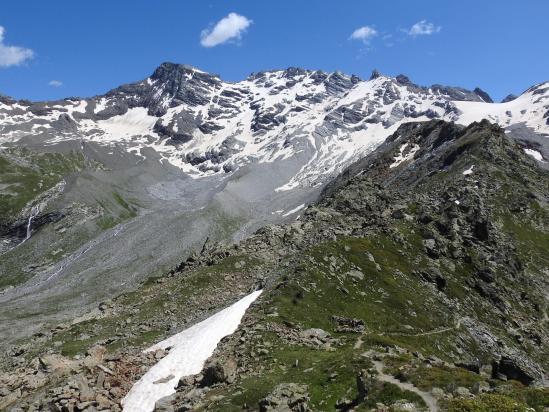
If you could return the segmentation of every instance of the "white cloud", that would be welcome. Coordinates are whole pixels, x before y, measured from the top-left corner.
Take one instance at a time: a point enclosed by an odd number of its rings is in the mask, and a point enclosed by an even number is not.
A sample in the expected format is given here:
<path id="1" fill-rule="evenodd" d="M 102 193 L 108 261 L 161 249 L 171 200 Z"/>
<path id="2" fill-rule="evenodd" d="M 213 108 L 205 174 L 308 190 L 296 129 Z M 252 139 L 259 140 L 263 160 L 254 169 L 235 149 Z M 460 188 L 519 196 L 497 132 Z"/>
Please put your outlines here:
<path id="1" fill-rule="evenodd" d="M 372 39 L 378 35 L 378 33 L 376 29 L 370 26 L 364 26 L 355 30 L 351 35 L 349 39 L 354 40 L 360 40 L 365 44 L 369 44 L 369 43 Z"/>
<path id="2" fill-rule="evenodd" d="M 54 87 L 59 87 L 63 85 L 63 82 L 58 80 L 52 80 L 48 82 L 48 85 Z"/>
<path id="3" fill-rule="evenodd" d="M 205 47 L 213 47 L 227 42 L 233 40 L 240 40 L 242 35 L 252 23 L 252 21 L 244 16 L 232 12 L 217 22 L 213 29 L 206 29 L 201 32 L 201 45 Z"/>
<path id="4" fill-rule="evenodd" d="M 411 36 L 425 35 L 429 35 L 440 32 L 442 26 L 436 26 L 432 23 L 428 22 L 425 20 L 421 20 L 413 25 L 408 31 L 407 33 Z"/>
<path id="5" fill-rule="evenodd" d="M 30 49 L 25 48 L 16 46 L 9 46 L 4 44 L 4 40 L 5 28 L 2 26 L 0 26 L 0 67 L 5 67 L 16 66 L 21 64 L 27 60 L 34 57 L 34 52 Z"/>

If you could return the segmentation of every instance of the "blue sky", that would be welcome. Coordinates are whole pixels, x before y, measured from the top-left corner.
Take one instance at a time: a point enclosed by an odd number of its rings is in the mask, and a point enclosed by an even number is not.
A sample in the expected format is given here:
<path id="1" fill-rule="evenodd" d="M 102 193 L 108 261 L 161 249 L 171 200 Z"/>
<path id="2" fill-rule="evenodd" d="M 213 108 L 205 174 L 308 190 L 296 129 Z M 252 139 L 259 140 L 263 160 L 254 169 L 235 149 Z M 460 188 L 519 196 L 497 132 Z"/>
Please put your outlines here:
<path id="1" fill-rule="evenodd" d="M 338 70 L 367 79 L 374 68 L 388 75 L 406 74 L 416 83 L 426 85 L 437 83 L 473 88 L 478 85 L 499 100 L 509 93 L 520 93 L 529 86 L 549 79 L 549 0 L 450 1 L 417 1 L 411 0 L 377 1 L 258 1 L 108 0 L 58 0 L 54 2 L 20 0 L 3 2 L 0 17 L 0 75 L 0 92 L 14 97 L 36 100 L 100 94 L 116 86 L 145 78 L 163 61 L 186 63 L 219 75 L 226 80 L 237 81 L 254 71 L 295 66 L 329 71 Z"/>

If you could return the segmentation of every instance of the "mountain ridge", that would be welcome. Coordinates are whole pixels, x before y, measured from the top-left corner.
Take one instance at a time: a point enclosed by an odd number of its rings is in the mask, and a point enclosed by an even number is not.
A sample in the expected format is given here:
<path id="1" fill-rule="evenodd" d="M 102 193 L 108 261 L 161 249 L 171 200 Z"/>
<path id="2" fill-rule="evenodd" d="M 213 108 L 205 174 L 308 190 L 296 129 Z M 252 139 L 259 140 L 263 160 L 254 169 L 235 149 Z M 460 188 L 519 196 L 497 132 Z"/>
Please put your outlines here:
<path id="1" fill-rule="evenodd" d="M 267 410 L 287 406 L 287 410 L 338 410 L 387 408 L 411 410 L 526 411 L 527 406 L 541 412 L 547 403 L 547 287 L 547 254 L 549 219 L 549 174 L 498 126 L 483 120 L 464 126 L 438 120 L 402 124 L 379 148 L 350 166 L 290 223 L 265 226 L 238 244 L 208 242 L 172 270 L 104 303 L 84 321 L 53 326 L 37 335 L 33 341 L 17 345 L 2 364 L 19 372 L 0 378 L 4 385 L 23 390 L 17 405 L 78 403 L 81 394 L 98 394 L 102 402 L 115 410 L 136 379 L 167 353 L 143 354 L 140 350 L 194 324 L 253 290 L 263 289 L 261 297 L 249 309 L 236 333 L 222 340 L 201 374 L 180 379 L 175 394 L 157 403 L 157 410 Z M 96 379 L 96 373 L 105 363 L 110 371 L 104 379 Z M 64 396 L 65 388 L 79 388 Z"/>
<path id="2" fill-rule="evenodd" d="M 529 88 L 529 92 L 505 104 L 485 103 L 473 92 L 444 88 L 431 89 L 414 86 L 408 78 L 390 78 L 377 73 L 370 81 L 344 74 L 296 69 L 260 73 L 238 83 L 228 83 L 190 67 L 171 65 L 174 76 L 160 68 L 155 77 L 125 85 L 104 96 L 88 99 L 26 105 L 4 99 L 0 104 L 0 195 L 3 201 L 0 216 L 0 270 L 7 275 L 0 277 L 0 302 L 6 309 L 0 316 L 3 339 L 8 340 L 33 333 L 40 321 L 47 323 L 85 311 L 121 290 L 130 290 L 145 278 L 162 272 L 209 240 L 239 240 L 265 225 L 290 220 L 319 196 L 324 186 L 354 162 L 368 155 L 405 123 L 438 119 L 467 125 L 485 118 L 502 126 L 540 166 L 547 167 L 549 156 L 549 117 L 549 92 L 543 84 Z M 400 154 L 404 160 L 413 154 L 408 146 Z M 459 98 L 470 98 L 474 101 L 454 100 L 453 94 Z M 43 307 L 37 315 L 31 307 Z"/>
<path id="3" fill-rule="evenodd" d="M 230 81 L 224 79 L 218 74 L 208 72 L 190 64 L 184 63 L 177 63 L 170 61 L 166 61 L 159 64 L 152 72 L 150 76 L 120 85 L 107 90 L 103 93 L 87 96 L 70 96 L 59 99 L 33 100 L 22 98 L 16 99 L 8 95 L 0 93 L 0 98 L 11 100 L 13 102 L 24 102 L 28 104 L 43 103 L 71 100 L 90 100 L 98 97 L 102 97 L 119 88 L 129 85 L 140 83 L 149 78 L 154 78 L 157 72 L 163 68 L 170 67 L 176 68 L 178 67 L 182 70 L 199 72 L 210 76 L 226 83 L 230 83 L 235 84 L 243 81 L 252 79 L 265 74 L 281 72 L 287 73 L 298 72 L 312 73 L 317 72 L 325 75 L 336 74 L 341 74 L 361 80 L 365 80 L 356 74 L 347 74 L 342 70 L 328 71 L 320 69 L 311 69 L 294 66 L 289 66 L 285 68 L 275 68 L 251 73 L 243 79 Z M 397 80 L 400 84 L 409 84 L 413 86 L 424 88 L 439 88 L 460 89 L 467 92 L 477 94 L 480 98 L 484 94 L 490 97 L 480 86 L 476 86 L 471 90 L 458 86 L 448 86 L 436 83 L 430 85 L 420 85 L 412 82 L 408 76 L 402 73 L 392 76 L 383 74 L 374 68 L 369 78 L 371 80 L 380 76 Z M 542 81 L 523 90 L 519 95 L 528 91 L 532 88 L 547 83 L 548 81 Z M 511 96 L 517 96 L 513 94 L 509 94 L 502 102 Z M 493 103 L 491 98 L 485 102 Z"/>

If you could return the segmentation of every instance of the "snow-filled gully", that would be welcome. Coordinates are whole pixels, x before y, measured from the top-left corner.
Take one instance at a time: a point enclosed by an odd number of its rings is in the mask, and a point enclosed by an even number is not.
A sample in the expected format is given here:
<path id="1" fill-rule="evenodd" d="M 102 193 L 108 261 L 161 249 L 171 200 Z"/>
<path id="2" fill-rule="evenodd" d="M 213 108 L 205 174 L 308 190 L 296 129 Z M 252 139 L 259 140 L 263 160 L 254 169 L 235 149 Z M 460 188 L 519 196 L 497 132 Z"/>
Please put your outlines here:
<path id="1" fill-rule="evenodd" d="M 122 402 L 124 412 L 146 412 L 153 411 L 156 401 L 174 393 L 176 385 L 181 377 L 198 374 L 203 368 L 205 362 L 212 354 L 222 338 L 235 332 L 239 325 L 243 316 L 248 308 L 258 297 L 263 291 L 259 290 L 248 295 L 232 305 L 197 324 L 165 340 L 160 342 L 145 350 L 147 352 L 171 348 L 168 354 L 156 364 L 137 382 L 133 386 Z M 166 381 L 169 376 L 173 377 Z"/>

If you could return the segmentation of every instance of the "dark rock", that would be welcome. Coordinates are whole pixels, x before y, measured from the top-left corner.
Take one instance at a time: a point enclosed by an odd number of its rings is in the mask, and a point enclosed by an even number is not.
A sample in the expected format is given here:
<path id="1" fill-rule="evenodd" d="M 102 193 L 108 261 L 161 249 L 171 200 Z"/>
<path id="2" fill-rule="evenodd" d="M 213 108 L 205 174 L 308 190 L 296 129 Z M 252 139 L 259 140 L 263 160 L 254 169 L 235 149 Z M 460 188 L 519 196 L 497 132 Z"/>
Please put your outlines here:
<path id="1" fill-rule="evenodd" d="M 362 319 L 358 319 L 342 317 L 334 315 L 331 317 L 333 323 L 335 323 L 335 332 L 345 332 L 362 333 L 365 328 L 365 324 Z"/>
<path id="2" fill-rule="evenodd" d="M 373 80 L 377 78 L 381 77 L 381 73 L 376 69 L 374 69 L 371 74 L 369 80 Z"/>
<path id="3" fill-rule="evenodd" d="M 201 382 L 202 386 L 211 386 L 220 383 L 229 383 L 233 382 L 236 376 L 236 362 L 233 360 L 228 360 L 223 362 L 219 361 L 215 361 L 212 363 L 206 366 L 203 372 L 203 378 Z"/>
<path id="4" fill-rule="evenodd" d="M 518 364 L 516 360 L 506 357 L 502 357 L 499 361 L 493 362 L 492 367 L 492 372 L 493 378 L 497 378 L 503 376 L 507 379 L 517 380 L 525 385 L 530 385 L 535 379 L 539 377 L 533 375 L 532 373 L 522 366 Z"/>
<path id="5" fill-rule="evenodd" d="M 504 103 L 512 101 L 516 99 L 517 97 L 517 96 L 513 94 L 511 94 L 507 95 L 504 99 L 502 99 L 501 103 Z"/>
<path id="6" fill-rule="evenodd" d="M 411 85 L 413 84 L 410 79 L 406 76 L 402 74 L 398 74 L 400 75 L 397 75 L 395 79 L 396 79 L 397 83 L 401 84 L 402 85 Z"/>
<path id="7" fill-rule="evenodd" d="M 477 87 L 472 91 L 476 94 L 481 97 L 483 101 L 489 103 L 493 103 L 493 101 L 489 95 L 484 91 L 478 87 Z"/>

